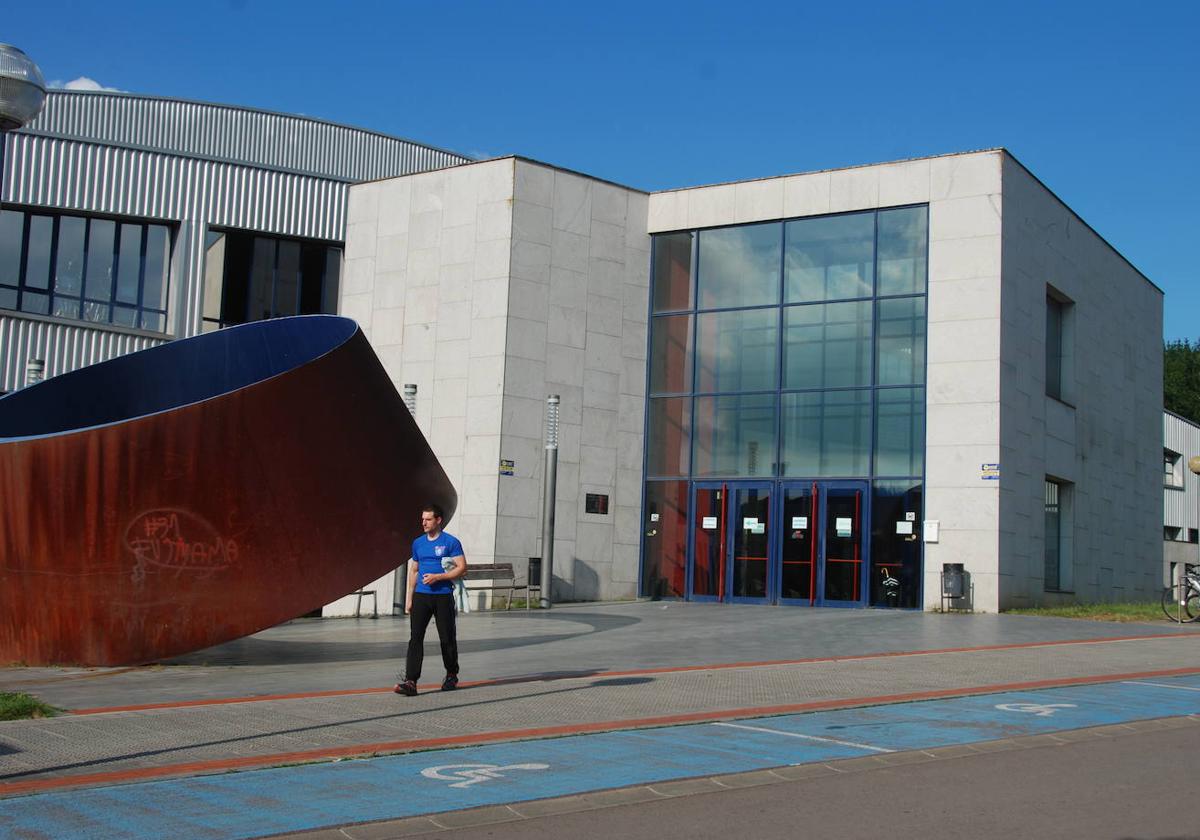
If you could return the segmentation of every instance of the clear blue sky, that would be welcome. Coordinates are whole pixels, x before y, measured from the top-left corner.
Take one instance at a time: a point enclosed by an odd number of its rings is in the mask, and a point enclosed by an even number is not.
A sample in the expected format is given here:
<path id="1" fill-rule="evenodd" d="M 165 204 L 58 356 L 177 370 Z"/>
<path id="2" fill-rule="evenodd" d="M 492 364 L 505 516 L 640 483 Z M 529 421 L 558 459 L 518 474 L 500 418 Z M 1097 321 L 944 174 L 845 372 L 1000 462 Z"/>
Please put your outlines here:
<path id="1" fill-rule="evenodd" d="M 1164 337 L 1200 339 L 1200 204 L 1200 2 L 872 2 L 813 4 L 802 2 L 575 3 L 483 2 L 448 3 L 215 0 L 205 4 L 48 1 L 8 5 L 0 22 L 0 40 L 19 46 L 39 63 L 48 81 L 64 83 L 82 76 L 120 90 L 274 109 L 360 126 L 477 156 L 520 154 L 646 190 L 710 183 L 1000 146 L 1006 147 L 1165 292 Z"/>

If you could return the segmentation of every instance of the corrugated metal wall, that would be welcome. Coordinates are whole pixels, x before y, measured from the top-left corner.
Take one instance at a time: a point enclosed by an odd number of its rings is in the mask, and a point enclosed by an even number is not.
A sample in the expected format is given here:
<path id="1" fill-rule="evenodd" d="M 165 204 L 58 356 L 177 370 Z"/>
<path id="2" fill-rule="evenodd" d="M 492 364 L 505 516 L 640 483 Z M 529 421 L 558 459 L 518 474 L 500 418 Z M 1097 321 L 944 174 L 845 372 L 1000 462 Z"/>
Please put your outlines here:
<path id="1" fill-rule="evenodd" d="M 1187 529 L 1198 528 L 1200 496 L 1200 478 L 1187 468 L 1189 458 L 1200 455 L 1200 427 L 1174 414 L 1164 412 L 1164 448 L 1181 455 L 1184 490 L 1164 488 L 1164 526 L 1182 528 L 1181 538 L 1187 540 Z"/>
<path id="2" fill-rule="evenodd" d="M 45 377 L 54 376 L 94 362 L 132 352 L 163 343 L 164 339 L 156 339 L 146 336 L 94 328 L 81 324 L 73 326 L 22 315 L 0 313 L 0 390 L 9 391 L 25 384 L 25 367 L 28 359 L 42 359 L 46 362 Z"/>
<path id="3" fill-rule="evenodd" d="M 23 132 L 227 161 L 357 182 L 449 166 L 470 161 L 464 156 L 386 135 L 299 116 L 215 104 L 114 93 L 52 91 L 41 114 Z"/>
<path id="4" fill-rule="evenodd" d="M 206 233 L 210 226 L 244 229 L 279 235 L 342 242 L 345 237 L 347 190 L 351 183 L 467 163 L 469 158 L 396 138 L 301 117 L 217 105 L 116 94 L 52 91 L 41 115 L 25 129 L 6 135 L 2 198 L 5 203 L 89 213 L 168 221 L 174 230 L 168 327 L 173 338 L 200 332 Z M 118 332 L 84 324 L 0 312 L 0 392 L 23 386 L 26 359 L 45 358 L 50 376 L 167 340 L 156 336 Z"/>
<path id="5" fill-rule="evenodd" d="M 342 241 L 345 227 L 346 182 L 192 158 L 43 137 L 15 135 L 6 156 L 5 202 L 112 215 L 171 220 L 197 219 L 216 226 L 241 228 L 283 235 Z"/>

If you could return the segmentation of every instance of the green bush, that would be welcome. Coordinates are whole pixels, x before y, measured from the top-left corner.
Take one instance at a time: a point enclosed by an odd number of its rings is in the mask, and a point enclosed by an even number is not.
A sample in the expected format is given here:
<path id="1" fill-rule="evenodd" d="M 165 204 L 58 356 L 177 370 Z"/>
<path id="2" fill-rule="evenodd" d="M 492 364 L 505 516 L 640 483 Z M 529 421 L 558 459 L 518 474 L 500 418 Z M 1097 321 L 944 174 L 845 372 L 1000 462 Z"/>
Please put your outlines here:
<path id="1" fill-rule="evenodd" d="M 0 720 L 6 721 L 35 718 L 52 717 L 60 711 L 28 694 L 0 692 Z"/>

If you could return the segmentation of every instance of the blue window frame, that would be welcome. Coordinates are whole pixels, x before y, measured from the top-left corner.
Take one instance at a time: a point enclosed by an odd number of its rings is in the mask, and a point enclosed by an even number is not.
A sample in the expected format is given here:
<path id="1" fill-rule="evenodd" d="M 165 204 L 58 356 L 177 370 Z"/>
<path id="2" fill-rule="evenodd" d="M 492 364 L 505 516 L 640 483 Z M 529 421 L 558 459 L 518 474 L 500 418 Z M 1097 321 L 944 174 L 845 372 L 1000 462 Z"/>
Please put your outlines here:
<path id="1" fill-rule="evenodd" d="M 166 332 L 172 233 L 166 225 L 134 220 L 50 213 L 32 209 L 5 208 L 0 214 L 0 308 L 42 315 L 159 332 Z"/>

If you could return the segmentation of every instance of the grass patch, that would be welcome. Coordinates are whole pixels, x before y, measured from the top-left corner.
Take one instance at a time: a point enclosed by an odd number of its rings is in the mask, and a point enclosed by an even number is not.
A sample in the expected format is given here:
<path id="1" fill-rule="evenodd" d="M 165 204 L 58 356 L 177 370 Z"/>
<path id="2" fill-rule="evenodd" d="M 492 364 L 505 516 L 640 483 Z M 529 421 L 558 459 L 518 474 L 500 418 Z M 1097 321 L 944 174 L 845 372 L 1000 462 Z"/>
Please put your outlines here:
<path id="1" fill-rule="evenodd" d="M 28 694 L 18 693 L 0 692 L 0 721 L 7 721 L 23 719 L 51 717 L 56 715 L 60 710 L 43 702 Z"/>
<path id="2" fill-rule="evenodd" d="M 1159 601 L 1149 602 L 1079 604 L 1011 609 L 1004 611 L 1010 614 L 1056 617 L 1116 622 L 1151 622 L 1168 621 Z"/>

